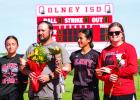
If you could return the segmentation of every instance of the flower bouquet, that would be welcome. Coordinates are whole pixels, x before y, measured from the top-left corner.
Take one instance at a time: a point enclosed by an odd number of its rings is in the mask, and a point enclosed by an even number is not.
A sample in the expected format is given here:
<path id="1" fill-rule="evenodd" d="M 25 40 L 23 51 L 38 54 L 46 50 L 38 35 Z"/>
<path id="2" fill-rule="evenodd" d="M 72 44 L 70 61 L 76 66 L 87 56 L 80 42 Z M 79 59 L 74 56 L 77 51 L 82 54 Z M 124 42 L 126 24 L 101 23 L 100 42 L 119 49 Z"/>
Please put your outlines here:
<path id="1" fill-rule="evenodd" d="M 62 61 L 61 50 L 62 49 L 57 46 L 53 47 L 55 48 L 48 48 L 50 52 L 54 57 L 55 58 L 55 62 L 56 66 L 58 66 L 62 69 L 63 66 Z M 61 90 L 63 93 L 65 91 L 64 86 L 64 78 L 66 78 L 66 72 L 63 71 L 63 69 L 60 75 L 59 73 L 59 78 Z"/>
<path id="2" fill-rule="evenodd" d="M 125 66 L 125 60 L 127 57 L 127 55 L 125 54 L 120 54 L 116 55 L 116 60 L 117 58 L 116 62 L 118 63 L 116 63 L 118 67 L 119 68 L 123 66 L 124 64 Z"/>
<path id="3" fill-rule="evenodd" d="M 114 74 L 118 75 L 119 69 L 125 65 L 125 59 L 127 58 L 126 54 L 117 54 L 113 56 L 114 58 L 114 65 L 109 65 L 106 67 L 100 68 L 104 70 L 103 72 L 109 74 Z M 110 97 L 112 95 L 113 87 L 114 87 L 114 83 L 113 81 L 113 85 L 110 92 Z M 121 86 L 121 81 L 117 80 L 116 82 L 118 82 Z"/>
<path id="4" fill-rule="evenodd" d="M 101 68 L 104 73 L 109 74 L 113 73 L 114 74 L 118 74 L 119 69 L 123 66 L 125 65 L 126 54 L 117 54 L 113 56 L 114 60 L 114 65 L 109 65 L 105 67 L 103 67 Z"/>
<path id="5" fill-rule="evenodd" d="M 37 44 L 34 46 L 34 50 L 26 57 L 28 58 L 27 63 L 28 64 L 31 71 L 34 72 L 35 72 L 36 76 L 36 77 L 31 79 L 32 84 L 32 88 L 34 92 L 38 92 L 39 88 L 39 83 L 40 83 L 37 77 L 40 75 L 47 63 L 47 56 L 45 48 L 41 45 L 43 44 Z"/>
<path id="6" fill-rule="evenodd" d="M 61 54 L 61 50 L 58 46 L 54 46 L 56 47 L 48 48 L 50 52 L 50 54 L 54 57 L 55 61 L 55 64 L 58 66 L 62 67 L 62 61 L 61 57 L 62 59 Z"/>

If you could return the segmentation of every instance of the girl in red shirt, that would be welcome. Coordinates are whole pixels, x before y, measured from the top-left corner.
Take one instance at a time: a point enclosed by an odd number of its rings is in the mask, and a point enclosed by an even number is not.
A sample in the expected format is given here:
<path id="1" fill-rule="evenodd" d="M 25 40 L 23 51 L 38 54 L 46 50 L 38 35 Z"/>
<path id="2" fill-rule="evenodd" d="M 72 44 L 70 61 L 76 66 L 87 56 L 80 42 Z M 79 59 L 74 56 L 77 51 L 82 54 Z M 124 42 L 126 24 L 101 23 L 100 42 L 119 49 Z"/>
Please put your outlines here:
<path id="1" fill-rule="evenodd" d="M 110 43 L 110 44 L 107 48 L 103 49 L 99 58 L 98 66 L 96 70 L 97 77 L 103 81 L 104 81 L 104 100 L 136 100 L 136 93 L 135 89 L 134 80 L 133 76 L 138 72 L 138 60 L 135 48 L 132 45 L 125 42 L 125 37 L 124 30 L 121 24 L 117 22 L 111 23 L 108 29 L 108 36 Z"/>

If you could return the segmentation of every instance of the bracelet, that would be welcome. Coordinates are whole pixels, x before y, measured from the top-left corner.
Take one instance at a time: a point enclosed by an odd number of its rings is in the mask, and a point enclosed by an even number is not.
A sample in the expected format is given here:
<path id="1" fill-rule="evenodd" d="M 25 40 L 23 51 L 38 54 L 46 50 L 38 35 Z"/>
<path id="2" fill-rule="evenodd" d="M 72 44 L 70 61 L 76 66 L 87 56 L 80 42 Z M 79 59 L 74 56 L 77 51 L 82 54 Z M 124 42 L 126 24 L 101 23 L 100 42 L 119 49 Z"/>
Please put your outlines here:
<path id="1" fill-rule="evenodd" d="M 52 77 L 49 73 L 48 75 L 50 80 L 52 80 Z"/>

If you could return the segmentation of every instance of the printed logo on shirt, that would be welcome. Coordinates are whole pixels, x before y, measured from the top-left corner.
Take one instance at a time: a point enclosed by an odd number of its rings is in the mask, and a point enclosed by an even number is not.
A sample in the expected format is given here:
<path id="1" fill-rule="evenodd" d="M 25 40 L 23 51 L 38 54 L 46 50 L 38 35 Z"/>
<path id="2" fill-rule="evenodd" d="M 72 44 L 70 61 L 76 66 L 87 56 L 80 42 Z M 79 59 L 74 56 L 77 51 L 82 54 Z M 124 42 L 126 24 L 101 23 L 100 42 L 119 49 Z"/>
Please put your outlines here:
<path id="1" fill-rule="evenodd" d="M 16 83 L 17 83 L 18 79 L 17 80 L 18 66 L 16 63 L 8 63 L 3 65 L 2 66 L 2 84 Z"/>
<path id="2" fill-rule="evenodd" d="M 121 58 L 123 54 L 124 54 L 126 53 L 122 53 L 110 52 L 112 53 L 107 53 L 105 56 L 104 63 L 105 65 L 103 66 L 110 65 L 114 65 L 116 61 L 116 60 L 123 61 L 124 65 L 126 63 L 121 59 L 123 58 Z"/>
<path id="3" fill-rule="evenodd" d="M 82 69 L 83 69 L 83 68 L 87 70 L 88 77 L 89 76 L 91 76 L 91 71 L 92 73 L 93 68 L 90 68 L 93 66 L 94 68 L 93 63 L 95 61 L 88 59 L 75 59 L 74 62 L 75 67 L 77 67 L 76 70 L 80 65 L 79 72 L 80 70 L 84 73 Z"/>
<path id="4" fill-rule="evenodd" d="M 75 59 L 74 64 L 75 65 L 85 65 L 89 67 L 90 69 L 92 62 L 93 64 L 93 60 L 87 59 Z"/>

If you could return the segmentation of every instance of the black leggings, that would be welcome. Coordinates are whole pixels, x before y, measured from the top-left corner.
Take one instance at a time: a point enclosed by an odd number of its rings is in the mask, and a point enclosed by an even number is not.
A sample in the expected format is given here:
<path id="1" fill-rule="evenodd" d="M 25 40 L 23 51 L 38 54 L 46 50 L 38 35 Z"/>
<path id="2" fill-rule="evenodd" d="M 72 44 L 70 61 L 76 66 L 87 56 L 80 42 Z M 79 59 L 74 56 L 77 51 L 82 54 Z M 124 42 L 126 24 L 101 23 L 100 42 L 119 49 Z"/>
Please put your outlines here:
<path id="1" fill-rule="evenodd" d="M 17 91 L 14 91 L 6 95 L 0 97 L 0 100 L 18 100 L 17 95 L 18 97 L 18 95 Z"/>
<path id="2" fill-rule="evenodd" d="M 102 100 L 136 100 L 136 94 L 128 94 L 130 95 L 117 96 L 113 96 L 109 97 L 108 95 L 104 95 L 104 99 Z"/>
<path id="3" fill-rule="evenodd" d="M 37 96 L 35 97 L 30 97 L 29 100 L 62 100 L 62 98 L 55 98 L 51 97 L 53 98 L 49 97 L 42 97 L 42 98 Z"/>

